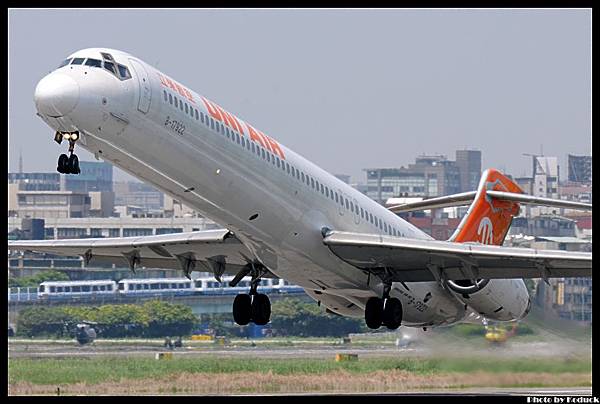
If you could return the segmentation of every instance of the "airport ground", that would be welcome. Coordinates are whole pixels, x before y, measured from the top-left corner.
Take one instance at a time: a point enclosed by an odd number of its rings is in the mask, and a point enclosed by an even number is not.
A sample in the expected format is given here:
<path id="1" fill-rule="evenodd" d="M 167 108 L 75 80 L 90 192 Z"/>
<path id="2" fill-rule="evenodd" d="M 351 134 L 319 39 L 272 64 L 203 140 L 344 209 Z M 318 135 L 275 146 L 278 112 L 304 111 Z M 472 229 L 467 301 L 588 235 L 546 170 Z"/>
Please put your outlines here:
<path id="1" fill-rule="evenodd" d="M 184 340 L 181 348 L 165 350 L 162 339 L 148 340 L 96 340 L 93 345 L 80 346 L 74 341 L 13 339 L 9 340 L 9 395 L 46 395 L 217 395 L 276 394 L 402 394 L 406 393 L 477 394 L 560 394 L 580 395 L 591 393 L 591 341 L 588 334 L 576 329 L 568 330 L 537 327 L 534 335 L 516 336 L 499 345 L 491 344 L 483 338 L 463 338 L 442 330 L 423 331 L 401 327 L 398 332 L 351 335 L 349 341 L 337 338 L 266 338 L 253 340 L 235 339 L 220 342 Z M 336 354 L 356 355 L 356 360 L 336 362 Z M 397 346 L 396 340 L 407 334 L 408 346 Z M 171 352 L 172 358 L 158 360 L 155 356 L 161 352 Z"/>

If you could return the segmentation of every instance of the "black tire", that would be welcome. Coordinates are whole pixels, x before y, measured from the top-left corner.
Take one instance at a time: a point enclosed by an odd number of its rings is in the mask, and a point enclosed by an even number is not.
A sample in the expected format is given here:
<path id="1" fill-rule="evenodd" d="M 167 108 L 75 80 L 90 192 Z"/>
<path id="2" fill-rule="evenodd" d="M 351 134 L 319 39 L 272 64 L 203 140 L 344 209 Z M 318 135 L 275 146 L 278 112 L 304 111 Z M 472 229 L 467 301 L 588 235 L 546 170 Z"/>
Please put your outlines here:
<path id="1" fill-rule="evenodd" d="M 68 160 L 68 173 L 75 174 L 79 174 L 80 172 L 78 157 L 74 154 L 71 154 L 71 155 Z"/>
<path id="2" fill-rule="evenodd" d="M 395 298 L 388 298 L 385 302 L 385 306 L 383 312 L 383 323 L 388 329 L 395 330 L 401 325 L 403 313 L 402 305 L 399 299 Z"/>
<path id="3" fill-rule="evenodd" d="M 69 158 L 66 154 L 65 154 L 61 154 L 59 157 L 57 165 L 57 171 L 60 173 L 65 174 L 69 172 L 67 171 Z"/>
<path id="4" fill-rule="evenodd" d="M 238 294 L 235 298 L 233 304 L 233 313 L 234 321 L 239 325 L 246 325 L 250 322 L 251 316 L 251 300 L 250 295 L 246 294 Z"/>
<path id="5" fill-rule="evenodd" d="M 270 319 L 271 311 L 271 306 L 270 301 L 267 295 L 263 294 L 257 294 L 252 298 L 251 313 L 252 321 L 257 325 L 264 325 L 268 323 Z"/>
<path id="6" fill-rule="evenodd" d="M 381 326 L 383 318 L 383 299 L 375 297 L 371 297 L 367 302 L 365 309 L 365 321 L 367 325 L 370 329 L 377 329 Z"/>

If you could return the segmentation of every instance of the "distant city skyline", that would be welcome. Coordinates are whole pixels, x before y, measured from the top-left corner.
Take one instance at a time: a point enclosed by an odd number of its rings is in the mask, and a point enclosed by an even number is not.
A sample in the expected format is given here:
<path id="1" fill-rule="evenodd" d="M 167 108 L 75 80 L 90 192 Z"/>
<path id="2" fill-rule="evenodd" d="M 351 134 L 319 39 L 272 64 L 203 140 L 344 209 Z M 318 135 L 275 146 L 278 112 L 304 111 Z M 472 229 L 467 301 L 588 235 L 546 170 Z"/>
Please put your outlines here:
<path id="1" fill-rule="evenodd" d="M 9 14 L 9 103 L 8 170 L 19 171 L 19 150 L 23 150 L 23 171 L 52 172 L 56 167 L 56 158 L 67 149 L 53 142 L 51 130 L 34 113 L 33 94 L 36 83 L 70 53 L 82 48 L 104 46 L 128 51 L 224 107 L 331 173 L 351 175 L 351 182 L 366 182 L 364 168 L 408 166 L 419 154 L 445 154 L 452 160 L 456 149 L 482 150 L 482 170 L 492 166 L 515 176 L 531 175 L 531 158 L 524 153 L 559 157 L 561 179 L 567 178 L 567 154 L 591 155 L 591 9 L 505 10 L 242 10 L 42 10 L 10 9 Z M 115 167 L 114 180 L 133 179 Z M 79 158 L 93 161 L 93 156 L 78 147 Z M 69 20 L 69 30 L 54 29 Z M 177 23 L 178 30 L 168 29 L 167 21 Z"/>

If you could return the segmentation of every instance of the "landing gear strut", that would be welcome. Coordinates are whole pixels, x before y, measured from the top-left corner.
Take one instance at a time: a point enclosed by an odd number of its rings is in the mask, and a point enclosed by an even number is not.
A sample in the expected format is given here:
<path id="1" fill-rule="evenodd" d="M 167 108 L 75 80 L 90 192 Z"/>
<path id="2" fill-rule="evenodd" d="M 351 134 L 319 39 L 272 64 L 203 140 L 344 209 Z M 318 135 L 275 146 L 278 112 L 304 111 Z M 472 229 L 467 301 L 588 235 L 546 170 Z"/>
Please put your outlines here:
<path id="1" fill-rule="evenodd" d="M 60 144 L 64 138 L 69 141 L 69 149 L 68 151 L 70 155 L 62 154 L 59 157 L 57 165 L 57 172 L 64 174 L 79 174 L 80 172 L 78 157 L 73 153 L 75 144 L 79 137 L 79 132 L 68 133 L 64 133 L 56 132 L 55 137 L 55 141 Z"/>
<path id="2" fill-rule="evenodd" d="M 252 275 L 251 286 L 249 294 L 240 294 L 235 297 L 233 304 L 233 313 L 234 321 L 239 325 L 246 325 L 251 321 L 258 325 L 264 325 L 269 322 L 271 313 L 271 305 L 268 296 L 264 294 L 257 293 L 257 287 L 260 281 L 261 271 L 256 269 L 254 264 L 250 264 L 250 271 Z"/>
<path id="3" fill-rule="evenodd" d="M 368 327 L 372 329 L 378 329 L 381 325 L 385 325 L 388 329 L 395 330 L 401 325 L 403 313 L 402 305 L 399 299 L 389 297 L 389 293 L 391 289 L 391 282 L 384 278 L 384 287 L 383 298 L 372 297 L 367 301 L 365 309 L 365 321 Z"/>

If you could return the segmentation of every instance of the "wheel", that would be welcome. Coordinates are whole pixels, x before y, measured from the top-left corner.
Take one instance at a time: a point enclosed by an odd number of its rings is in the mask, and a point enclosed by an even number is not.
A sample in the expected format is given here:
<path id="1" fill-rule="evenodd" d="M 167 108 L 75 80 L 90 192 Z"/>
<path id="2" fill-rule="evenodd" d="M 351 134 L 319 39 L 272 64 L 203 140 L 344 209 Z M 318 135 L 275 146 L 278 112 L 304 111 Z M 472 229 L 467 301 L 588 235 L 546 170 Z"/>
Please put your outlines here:
<path id="1" fill-rule="evenodd" d="M 235 298 L 233 304 L 233 313 L 234 321 L 239 325 L 246 325 L 250 322 L 251 316 L 251 300 L 250 295 L 246 294 L 238 294 Z"/>
<path id="2" fill-rule="evenodd" d="M 257 325 L 264 325 L 268 323 L 270 319 L 271 310 L 271 306 L 270 301 L 267 295 L 263 294 L 258 294 L 253 296 L 251 307 L 251 317 L 253 322 Z"/>
<path id="3" fill-rule="evenodd" d="M 385 306 L 383 312 L 383 324 L 389 329 L 394 330 L 398 328 L 401 324 L 403 312 L 402 309 L 402 305 L 399 299 L 395 298 L 388 298 L 385 302 Z"/>
<path id="4" fill-rule="evenodd" d="M 80 172 L 78 157 L 74 154 L 71 154 L 71 155 L 68 160 L 68 173 L 75 174 L 79 174 Z"/>
<path id="5" fill-rule="evenodd" d="M 377 329 L 381 326 L 383 317 L 383 299 L 375 297 L 371 297 L 367 302 L 365 309 L 365 321 L 368 327 L 372 329 Z"/>
<path id="6" fill-rule="evenodd" d="M 68 157 L 66 154 L 61 154 L 59 157 L 57 165 L 57 171 L 60 173 L 66 174 L 67 172 L 67 167 L 69 158 Z"/>

